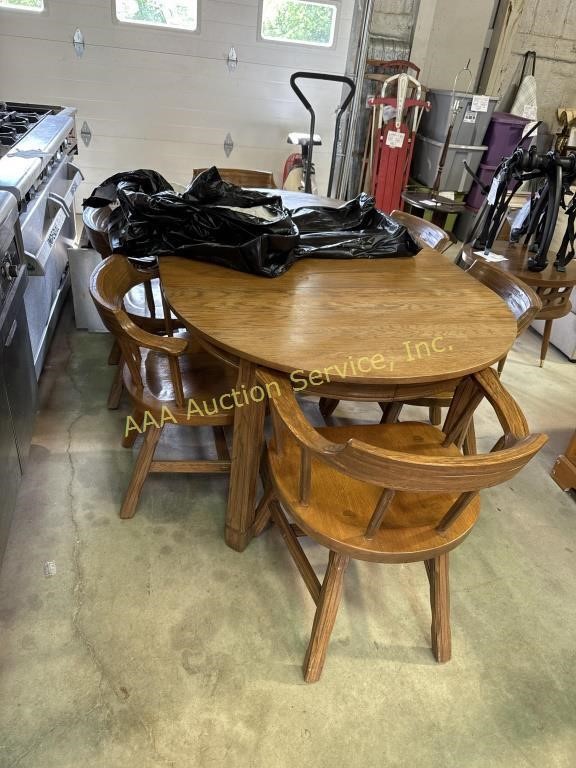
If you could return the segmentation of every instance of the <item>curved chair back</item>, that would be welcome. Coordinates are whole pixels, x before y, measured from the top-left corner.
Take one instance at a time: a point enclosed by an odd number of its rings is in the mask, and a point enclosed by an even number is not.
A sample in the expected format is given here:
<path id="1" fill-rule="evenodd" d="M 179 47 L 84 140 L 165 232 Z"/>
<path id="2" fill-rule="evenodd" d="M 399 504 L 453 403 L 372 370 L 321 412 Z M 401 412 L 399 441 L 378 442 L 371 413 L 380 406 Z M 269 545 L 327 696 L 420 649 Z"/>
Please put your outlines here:
<path id="1" fill-rule="evenodd" d="M 159 300 L 157 307 L 158 289 L 158 284 L 146 279 L 140 291 L 134 292 L 131 296 L 126 298 L 126 302 L 130 309 L 130 313 L 133 318 L 138 318 L 138 323 L 148 330 L 155 332 L 163 330 L 162 317 L 160 311 Z M 107 234 L 107 226 L 111 208 L 107 206 L 102 208 L 85 207 L 82 215 L 85 230 L 91 247 L 98 252 L 103 260 L 113 254 Z M 160 323 L 156 320 L 158 316 Z"/>
<path id="2" fill-rule="evenodd" d="M 141 391 L 143 385 L 141 374 L 141 347 L 151 350 L 168 357 L 172 383 L 178 404 L 183 406 L 184 398 L 180 371 L 177 359 L 188 347 L 186 339 L 171 337 L 170 327 L 166 329 L 167 337 L 150 333 L 136 324 L 124 308 L 124 298 L 129 291 L 138 285 L 149 282 L 159 276 L 157 270 L 138 271 L 123 255 L 116 254 L 102 261 L 93 271 L 90 281 L 90 293 L 102 320 L 107 329 L 114 335 L 119 345 L 135 386 Z M 164 318 L 170 318 L 169 308 L 164 303 Z"/>
<path id="3" fill-rule="evenodd" d="M 106 227 L 110 213 L 110 208 L 108 206 L 101 208 L 86 207 L 83 212 L 82 217 L 83 222 L 91 247 L 99 253 L 103 259 L 111 255 L 112 251 L 108 238 Z"/>
<path id="4" fill-rule="evenodd" d="M 451 242 L 449 235 L 440 227 L 422 218 L 417 217 L 403 211 L 395 210 L 389 215 L 395 220 L 404 225 L 415 242 L 422 248 L 431 248 L 440 252 L 444 251 Z"/>
<path id="5" fill-rule="evenodd" d="M 268 171 L 241 169 L 218 168 L 218 172 L 223 180 L 241 187 L 251 187 L 275 189 L 276 186 L 272 172 Z M 193 171 L 194 177 L 206 170 L 206 168 L 200 168 Z"/>
<path id="6" fill-rule="evenodd" d="M 420 455 L 388 450 L 353 439 L 340 443 L 330 441 L 311 426 L 302 412 L 288 380 L 276 373 L 260 370 L 258 376 L 268 394 L 274 424 L 274 449 L 281 454 L 284 439 L 293 439 L 299 443 L 301 452 L 300 479 L 300 498 L 306 499 L 312 480 L 312 459 L 320 460 L 349 477 L 384 488 L 383 503 L 388 503 L 394 491 L 456 493 L 462 494 L 438 526 L 438 530 L 444 530 L 455 521 L 470 499 L 482 489 L 502 483 L 514 477 L 548 440 L 543 434 L 530 434 L 524 417 L 517 404 L 502 385 L 495 371 L 488 369 L 464 378 L 456 390 L 444 427 L 445 446 L 456 445 L 478 404 L 485 398 L 491 403 L 504 433 L 490 453 L 482 455 L 427 455 L 425 445 Z M 409 424 L 403 423 L 397 427 L 407 428 Z"/>
<path id="7" fill-rule="evenodd" d="M 483 261 L 478 258 L 466 272 L 471 275 L 500 296 L 505 302 L 516 319 L 518 328 L 518 335 L 530 324 L 542 307 L 542 303 L 535 291 L 526 284 L 516 277 Z"/>

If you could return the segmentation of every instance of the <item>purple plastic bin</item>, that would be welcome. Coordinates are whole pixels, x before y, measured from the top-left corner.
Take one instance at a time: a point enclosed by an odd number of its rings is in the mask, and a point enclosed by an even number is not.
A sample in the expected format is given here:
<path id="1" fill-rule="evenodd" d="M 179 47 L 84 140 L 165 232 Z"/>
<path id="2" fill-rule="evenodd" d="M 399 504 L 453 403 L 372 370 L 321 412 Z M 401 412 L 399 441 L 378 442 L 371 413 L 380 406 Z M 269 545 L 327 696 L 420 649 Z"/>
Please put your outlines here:
<path id="1" fill-rule="evenodd" d="M 530 121 L 525 118 L 502 112 L 494 112 L 483 142 L 488 148 L 482 158 L 482 165 L 496 167 L 503 159 L 512 153 L 520 141 L 525 127 Z M 525 150 L 530 146 L 533 136 L 529 136 L 521 145 Z"/>
<path id="2" fill-rule="evenodd" d="M 465 201 L 467 207 L 477 210 L 481 207 L 484 199 L 481 186 L 475 182 L 474 183 Z M 497 165 L 492 166 L 483 164 L 480 164 L 477 175 L 484 185 L 490 185 L 497 167 Z"/>
<path id="3" fill-rule="evenodd" d="M 474 181 L 470 191 L 465 200 L 466 206 L 477 211 L 481 206 L 485 197 L 480 186 Z M 496 171 L 499 165 L 489 166 L 491 165 L 480 164 L 478 172 L 476 174 L 484 186 L 490 186 Z M 508 186 L 508 189 L 511 190 L 515 182 L 512 180 Z"/>

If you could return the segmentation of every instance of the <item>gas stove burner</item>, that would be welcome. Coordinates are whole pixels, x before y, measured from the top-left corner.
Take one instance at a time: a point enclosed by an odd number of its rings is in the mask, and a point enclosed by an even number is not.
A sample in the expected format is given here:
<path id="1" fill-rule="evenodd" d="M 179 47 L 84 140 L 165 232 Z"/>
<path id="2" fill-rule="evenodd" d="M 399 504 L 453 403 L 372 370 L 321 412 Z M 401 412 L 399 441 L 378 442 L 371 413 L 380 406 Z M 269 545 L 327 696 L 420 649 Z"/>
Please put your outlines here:
<path id="1" fill-rule="evenodd" d="M 5 138 L 10 139 L 16 140 L 18 134 L 17 133 L 16 129 L 11 126 L 7 125 L 0 125 L 0 136 Z"/>
<path id="2" fill-rule="evenodd" d="M 35 197 L 39 187 L 52 175 L 52 169 L 76 147 L 74 128 L 74 112 L 73 108 L 33 104 L 24 104 L 7 101 L 0 103 L 0 188 L 9 191 L 16 197 L 21 213 L 25 213 L 28 203 Z"/>
<path id="3" fill-rule="evenodd" d="M 18 115 L 17 113 L 9 112 L 0 112 L 0 125 L 5 126 L 10 126 L 19 129 L 27 130 L 31 123 L 26 117 Z"/>
<path id="4" fill-rule="evenodd" d="M 6 123 L 24 126 L 26 129 L 40 120 L 42 116 L 35 113 L 23 113 L 15 110 L 11 110 L 0 108 L 0 123 Z"/>
<path id="5" fill-rule="evenodd" d="M 48 106 L 42 107 L 34 105 L 27 105 L 11 102 L 0 102 L 0 157 L 7 153 L 10 149 L 45 117 L 50 114 L 54 114 L 57 110 Z"/>

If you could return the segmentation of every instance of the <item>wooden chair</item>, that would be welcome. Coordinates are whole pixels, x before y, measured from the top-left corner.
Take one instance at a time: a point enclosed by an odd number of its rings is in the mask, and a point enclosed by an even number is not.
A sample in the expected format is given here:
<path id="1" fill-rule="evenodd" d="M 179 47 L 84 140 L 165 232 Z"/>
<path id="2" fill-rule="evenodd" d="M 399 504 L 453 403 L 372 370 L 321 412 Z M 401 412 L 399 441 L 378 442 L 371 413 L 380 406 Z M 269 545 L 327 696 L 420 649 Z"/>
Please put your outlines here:
<path id="1" fill-rule="evenodd" d="M 543 331 L 540 358 L 540 367 L 543 367 L 548 351 L 553 322 L 555 320 L 563 317 L 570 313 L 572 306 L 570 299 L 573 287 L 569 286 L 546 286 L 536 288 L 539 297 L 541 301 L 542 308 L 535 319 L 543 319 L 545 323 Z"/>
<path id="2" fill-rule="evenodd" d="M 147 332 L 164 334 L 166 331 L 159 279 L 153 279 L 136 286 L 125 296 L 124 305 L 127 312 L 134 323 Z M 99 253 L 103 260 L 112 254 L 107 232 L 107 224 L 110 211 L 109 207 L 99 208 L 86 207 L 83 212 L 84 231 L 86 235 L 90 246 Z M 109 409 L 114 410 L 118 408 L 123 391 L 121 357 L 118 344 L 115 340 L 108 356 L 108 363 L 118 367 L 109 392 L 107 403 Z M 171 314 L 173 330 L 181 326 Z"/>
<path id="3" fill-rule="evenodd" d="M 467 272 L 496 293 L 505 301 L 517 322 L 517 338 L 529 326 L 541 309 L 542 305 L 539 297 L 530 287 L 517 278 L 494 267 L 481 260 L 476 260 Z M 441 407 L 449 407 L 454 391 L 454 387 L 444 392 L 432 396 L 409 401 L 408 404 L 428 407 L 430 411 L 430 420 L 432 424 L 437 425 L 441 424 Z M 474 450 L 474 423 L 470 421 L 470 431 L 466 437 L 466 444 Z M 498 363 L 498 375 L 502 372 L 507 356 L 504 356 Z"/>
<path id="4" fill-rule="evenodd" d="M 219 166 L 218 171 L 223 180 L 241 187 L 277 189 L 272 172 L 268 171 L 239 169 L 221 168 Z M 193 171 L 193 178 L 208 168 L 200 168 Z"/>
<path id="5" fill-rule="evenodd" d="M 452 242 L 450 236 L 439 226 L 417 216 L 398 210 L 393 210 L 390 215 L 394 219 L 405 226 L 414 241 L 422 248 L 432 248 L 442 253 Z"/>
<path id="6" fill-rule="evenodd" d="M 565 452 L 563 455 L 559 455 L 551 472 L 552 477 L 562 490 L 567 491 L 571 489 L 576 490 L 576 431 L 575 431 Z"/>
<path id="7" fill-rule="evenodd" d="M 121 255 L 114 255 L 100 263 L 91 276 L 90 291 L 103 323 L 115 337 L 121 350 L 123 384 L 133 403 L 132 420 L 144 431 L 144 438 L 122 506 L 119 517 L 130 518 L 134 515 L 143 484 L 149 472 L 189 472 L 194 473 L 229 472 L 230 460 L 223 427 L 233 423 L 233 402 L 224 405 L 220 398 L 227 394 L 229 400 L 236 381 L 236 372 L 197 347 L 183 332 L 173 336 L 170 327 L 165 337 L 150 333 L 135 324 L 124 308 L 123 301 L 126 294 L 136 286 L 157 277 L 156 271 L 139 272 Z M 192 426 L 211 426 L 214 432 L 217 460 L 154 460 L 154 454 L 165 423 Z M 126 433 L 123 444 L 130 448 L 139 434 L 135 427 Z M 165 305 L 165 318 L 170 312 Z"/>
<path id="8" fill-rule="evenodd" d="M 268 393 L 273 419 L 273 438 L 267 450 L 265 473 L 267 485 L 256 515 L 256 528 L 262 530 L 270 514 L 277 525 L 317 607 L 303 669 L 306 682 L 316 682 L 320 677 L 341 597 L 344 573 L 351 558 L 383 563 L 424 562 L 429 578 L 432 615 L 431 637 L 433 654 L 440 663 L 451 658 L 448 553 L 463 541 L 478 519 L 480 509 L 479 490 L 511 480 L 547 441 L 545 435 L 531 435 L 519 407 L 504 389 L 495 371 L 489 369 L 466 377 L 456 391 L 442 432 L 432 425 L 414 422 L 314 429 L 304 417 L 288 381 L 269 371 L 259 371 L 259 379 Z M 462 456 L 457 446 L 460 436 L 478 403 L 485 397 L 491 402 L 504 432 L 490 453 L 480 456 Z M 329 550 L 328 568 L 321 584 L 298 541 L 298 535 L 306 535 Z M 290 525 L 288 514 L 296 523 Z"/>
<path id="9" fill-rule="evenodd" d="M 541 303 L 537 294 L 528 286 L 517 278 L 494 267 L 481 260 L 476 260 L 467 272 L 496 293 L 505 301 L 517 322 L 517 337 L 521 334 L 530 324 L 541 308 Z M 429 397 L 409 398 L 403 401 L 401 390 L 397 395 L 395 403 L 380 403 L 383 413 L 383 420 L 396 420 L 404 404 L 423 406 L 430 408 L 430 422 L 437 427 L 441 422 L 441 407 L 449 407 L 455 386 Z M 326 419 L 331 415 L 339 401 L 320 398 L 320 411 Z M 474 426 L 471 420 L 470 429 L 465 438 L 467 448 L 474 451 Z M 498 364 L 498 373 L 502 372 L 506 356 Z"/>

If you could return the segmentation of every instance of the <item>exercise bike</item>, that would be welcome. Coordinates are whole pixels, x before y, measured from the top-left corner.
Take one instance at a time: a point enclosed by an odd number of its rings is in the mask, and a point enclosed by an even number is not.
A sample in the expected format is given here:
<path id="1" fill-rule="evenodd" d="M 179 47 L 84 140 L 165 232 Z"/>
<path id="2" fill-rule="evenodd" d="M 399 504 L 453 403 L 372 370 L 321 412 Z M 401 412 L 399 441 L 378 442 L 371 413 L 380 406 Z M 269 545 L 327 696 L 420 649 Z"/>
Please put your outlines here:
<path id="1" fill-rule="evenodd" d="M 310 103 L 295 81 L 305 79 L 342 83 L 349 87 L 348 93 L 336 112 L 335 128 L 327 193 L 327 197 L 331 195 L 337 156 L 341 119 L 353 98 L 356 88 L 354 81 L 350 77 L 318 73 L 305 72 L 299 71 L 291 75 L 290 80 L 291 87 L 310 115 L 310 129 L 308 133 L 290 132 L 286 141 L 291 144 L 300 146 L 300 153 L 294 153 L 289 156 L 285 164 L 283 178 L 283 188 L 287 190 L 300 191 L 308 193 L 317 194 L 317 187 L 315 179 L 315 170 L 313 162 L 313 147 L 322 145 L 321 135 L 315 133 L 316 115 Z"/>

